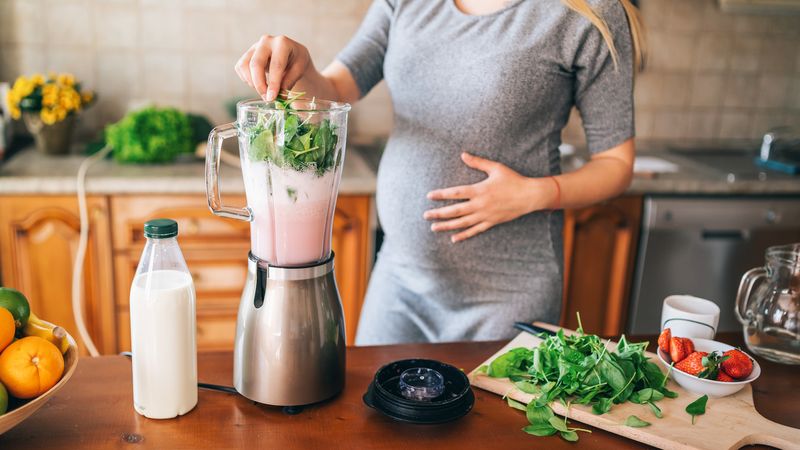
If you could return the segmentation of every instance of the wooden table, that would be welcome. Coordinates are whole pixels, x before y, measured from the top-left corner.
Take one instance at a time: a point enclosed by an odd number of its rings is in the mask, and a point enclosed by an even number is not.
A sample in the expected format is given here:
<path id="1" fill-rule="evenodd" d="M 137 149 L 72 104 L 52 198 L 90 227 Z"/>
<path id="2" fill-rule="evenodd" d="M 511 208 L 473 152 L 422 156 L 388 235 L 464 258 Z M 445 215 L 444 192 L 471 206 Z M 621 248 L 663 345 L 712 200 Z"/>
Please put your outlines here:
<path id="1" fill-rule="evenodd" d="M 161 421 L 147 419 L 136 414 L 133 410 L 130 361 L 120 355 L 81 360 L 74 377 L 66 387 L 30 419 L 0 437 L 0 449 L 189 449 L 212 448 L 405 449 L 486 449 L 575 448 L 576 444 L 570 444 L 557 437 L 540 438 L 527 435 L 519 430 L 527 423 L 523 414 L 510 408 L 496 395 L 477 389 L 474 409 L 463 419 L 448 424 L 429 426 L 412 425 L 395 422 L 364 406 L 361 397 L 377 368 L 390 361 L 410 357 L 433 358 L 448 362 L 469 371 L 503 345 L 498 342 L 348 348 L 347 385 L 343 394 L 329 402 L 307 408 L 298 415 L 286 415 L 280 408 L 257 405 L 238 395 L 201 390 L 197 407 L 187 415 L 176 419 Z M 800 368 L 760 361 L 764 372 L 754 385 L 756 408 L 767 418 L 789 426 L 800 427 Z M 200 381 L 230 385 L 233 359 L 230 353 L 203 353 L 198 357 Z M 578 445 L 583 448 L 639 448 L 640 444 L 597 429 L 591 434 L 581 433 Z M 736 342 L 737 336 L 729 336 L 725 341 Z"/>

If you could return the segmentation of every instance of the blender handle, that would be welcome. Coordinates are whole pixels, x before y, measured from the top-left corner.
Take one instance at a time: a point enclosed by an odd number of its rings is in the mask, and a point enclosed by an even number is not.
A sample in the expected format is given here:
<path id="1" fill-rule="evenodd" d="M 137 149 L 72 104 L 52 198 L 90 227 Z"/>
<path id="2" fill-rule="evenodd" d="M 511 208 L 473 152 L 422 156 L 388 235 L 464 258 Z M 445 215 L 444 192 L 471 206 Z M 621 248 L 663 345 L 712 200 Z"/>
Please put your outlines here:
<path id="1" fill-rule="evenodd" d="M 214 128 L 209 135 L 206 156 L 206 188 L 208 205 L 213 214 L 218 216 L 240 220 L 249 222 L 253 220 L 251 211 L 248 207 L 240 208 L 225 206 L 222 203 L 219 185 L 219 181 L 220 161 L 223 141 L 228 138 L 237 137 L 237 129 L 235 123 L 228 123 Z"/>
<path id="2" fill-rule="evenodd" d="M 749 304 L 749 300 L 752 293 L 753 289 L 759 280 L 766 277 L 767 274 L 765 268 L 761 267 L 757 267 L 750 270 L 745 273 L 740 283 L 737 294 L 735 311 L 738 319 L 743 325 L 747 325 L 750 319 L 746 317 L 746 312 Z"/>

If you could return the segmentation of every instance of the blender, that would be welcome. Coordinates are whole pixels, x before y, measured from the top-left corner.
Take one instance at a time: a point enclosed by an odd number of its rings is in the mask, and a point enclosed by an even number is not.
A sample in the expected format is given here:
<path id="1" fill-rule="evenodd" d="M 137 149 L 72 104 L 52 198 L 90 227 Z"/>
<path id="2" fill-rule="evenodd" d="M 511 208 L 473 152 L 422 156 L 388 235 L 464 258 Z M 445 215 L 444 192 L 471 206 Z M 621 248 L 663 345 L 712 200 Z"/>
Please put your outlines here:
<path id="1" fill-rule="evenodd" d="M 209 207 L 216 216 L 251 222 L 251 248 L 248 258 L 248 272 L 239 307 L 234 348 L 234 386 L 241 395 L 259 403 L 280 406 L 299 406 L 318 402 L 334 396 L 343 389 L 345 374 L 345 331 L 342 307 L 334 276 L 334 255 L 331 249 L 332 224 L 345 151 L 348 104 L 314 99 L 302 99 L 300 94 L 289 93 L 287 97 L 271 102 L 248 100 L 237 103 L 237 122 L 218 126 L 209 135 L 206 159 L 206 185 Z M 223 205 L 219 188 L 219 168 L 223 140 L 237 136 L 247 204 L 244 208 Z"/>

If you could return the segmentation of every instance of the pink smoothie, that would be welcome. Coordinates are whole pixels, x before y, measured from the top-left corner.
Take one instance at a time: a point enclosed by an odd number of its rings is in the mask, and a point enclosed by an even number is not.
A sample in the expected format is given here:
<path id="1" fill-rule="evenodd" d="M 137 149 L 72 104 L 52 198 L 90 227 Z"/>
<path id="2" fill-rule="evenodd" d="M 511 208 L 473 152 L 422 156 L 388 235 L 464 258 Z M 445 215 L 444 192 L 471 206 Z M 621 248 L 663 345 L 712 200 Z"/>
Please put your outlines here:
<path id="1" fill-rule="evenodd" d="M 247 200 L 253 214 L 251 225 L 251 250 L 256 257 L 277 266 L 296 266 L 314 263 L 326 259 L 330 254 L 331 227 L 335 205 L 336 173 L 333 169 L 319 177 L 313 170 L 299 172 L 285 168 L 279 168 L 266 162 L 255 162 L 249 161 L 243 171 Z"/>

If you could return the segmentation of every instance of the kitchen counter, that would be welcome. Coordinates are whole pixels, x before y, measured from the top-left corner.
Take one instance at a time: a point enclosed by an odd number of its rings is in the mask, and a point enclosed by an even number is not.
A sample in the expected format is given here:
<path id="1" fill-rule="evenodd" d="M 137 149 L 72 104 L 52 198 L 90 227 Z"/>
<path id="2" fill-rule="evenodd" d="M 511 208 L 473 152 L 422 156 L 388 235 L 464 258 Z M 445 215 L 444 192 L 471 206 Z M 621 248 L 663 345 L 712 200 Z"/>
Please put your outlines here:
<path id="1" fill-rule="evenodd" d="M 678 165 L 678 172 L 635 177 L 625 194 L 636 195 L 648 194 L 703 195 L 786 195 L 800 194 L 800 176 L 790 176 L 774 172 L 763 172 L 760 178 L 733 178 L 724 171 L 699 164 L 684 156 L 664 151 L 640 151 L 638 155 L 656 157 Z M 87 175 L 87 192 L 95 194 L 114 194 L 205 193 L 203 161 L 193 159 L 185 159 L 173 164 L 155 165 L 120 165 L 107 158 L 93 166 Z M 74 193 L 76 188 L 75 178 L 83 156 L 47 157 L 30 148 L 20 152 L 0 167 L 0 195 L 17 194 L 35 194 L 54 195 Z M 376 174 L 380 151 L 373 148 L 353 145 L 348 150 L 341 182 L 341 194 L 375 194 Z M 220 189 L 223 193 L 238 194 L 245 192 L 239 168 L 223 164 Z"/>
<path id="2" fill-rule="evenodd" d="M 201 390 L 197 407 L 190 413 L 177 419 L 161 421 L 146 419 L 133 410 L 130 361 L 120 355 L 81 359 L 72 381 L 32 417 L 0 437 L 0 448 L 67 449 L 146 448 L 249 448 L 410 449 L 418 448 L 457 449 L 529 449 L 538 446 L 549 448 L 640 448 L 642 444 L 593 428 L 591 434 L 581 433 L 578 444 L 566 442 L 556 436 L 542 438 L 527 435 L 520 430 L 527 422 L 523 414 L 507 406 L 505 401 L 491 393 L 475 388 L 475 408 L 462 419 L 447 424 L 419 426 L 395 422 L 364 406 L 361 397 L 377 368 L 392 360 L 415 357 L 439 359 L 470 371 L 504 344 L 500 342 L 429 344 L 348 348 L 346 388 L 342 394 L 330 401 L 308 407 L 298 415 L 285 415 L 280 408 L 258 405 L 238 395 Z M 796 413 L 800 395 L 800 370 L 796 367 L 774 364 L 759 359 L 764 373 L 753 384 L 755 407 L 766 418 L 789 426 L 800 427 L 800 417 Z M 227 385 L 231 383 L 232 355 L 227 353 L 200 353 L 198 360 L 200 381 Z M 719 336 L 729 343 L 741 343 L 741 335 Z"/>
<path id="3" fill-rule="evenodd" d="M 187 156 L 177 162 L 169 164 L 137 165 L 119 164 L 110 159 L 105 159 L 94 164 L 88 172 L 86 179 L 86 192 L 92 194 L 182 194 L 205 193 L 204 162 Z M 59 157 L 45 156 L 31 148 L 20 151 L 0 167 L 0 195 L 21 194 L 57 195 L 72 194 L 76 192 L 76 178 L 79 166 L 86 156 L 72 155 Z M 375 190 L 375 174 L 357 151 L 347 151 L 339 192 L 345 195 L 373 194 Z M 220 178 L 220 189 L 223 195 L 245 193 L 240 168 L 223 163 Z"/>

